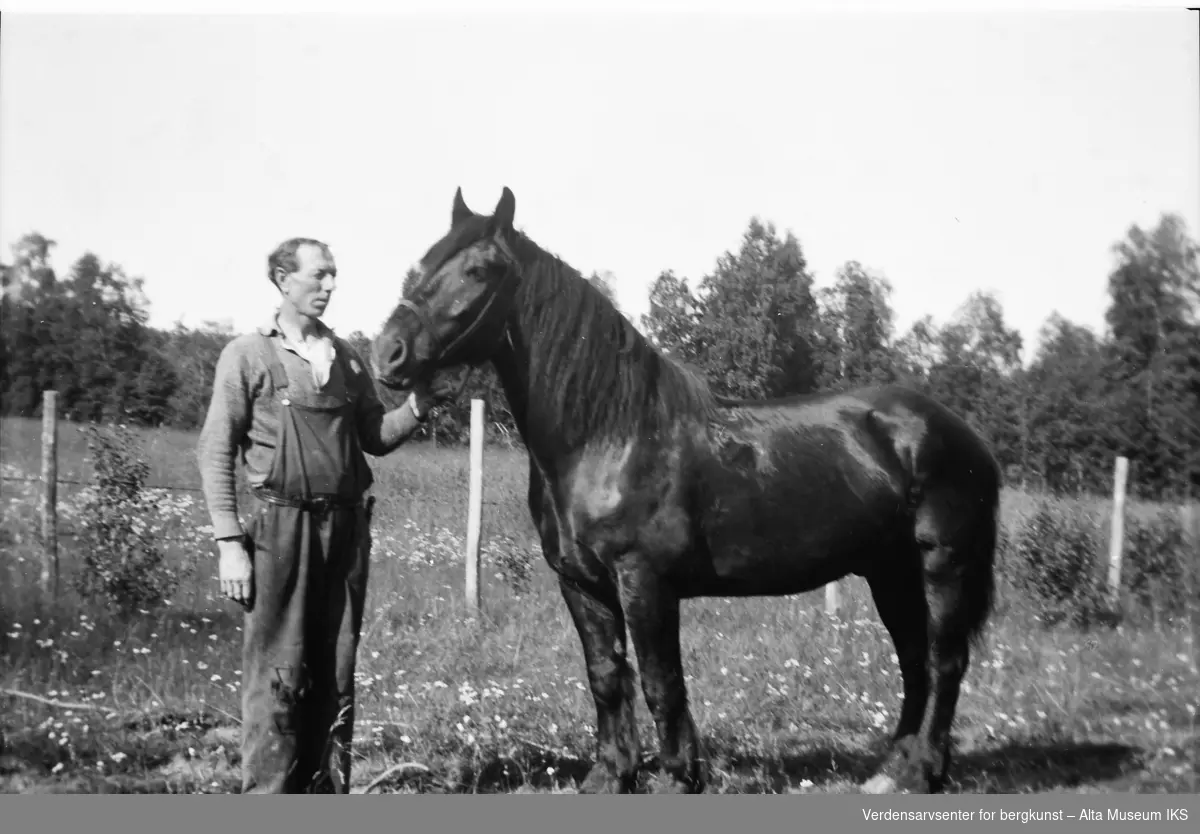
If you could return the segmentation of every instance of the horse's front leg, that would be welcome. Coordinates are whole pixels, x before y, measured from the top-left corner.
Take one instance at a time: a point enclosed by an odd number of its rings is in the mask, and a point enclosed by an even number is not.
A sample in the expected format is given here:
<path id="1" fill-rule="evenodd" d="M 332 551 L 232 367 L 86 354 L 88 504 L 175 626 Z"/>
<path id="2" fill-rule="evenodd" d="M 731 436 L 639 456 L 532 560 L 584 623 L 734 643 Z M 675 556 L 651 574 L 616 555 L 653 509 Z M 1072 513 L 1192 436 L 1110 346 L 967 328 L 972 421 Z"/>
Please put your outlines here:
<path id="1" fill-rule="evenodd" d="M 627 660 L 625 620 L 614 588 L 584 590 L 560 578 L 560 587 L 582 644 L 588 678 L 596 710 L 596 761 L 580 788 L 581 793 L 630 793 L 635 792 L 640 751 L 635 717 L 633 672 Z"/>
<path id="2" fill-rule="evenodd" d="M 564 563 L 573 561 L 561 549 L 559 532 L 552 505 L 540 472 L 531 460 L 528 499 L 534 522 L 539 532 L 544 557 L 549 565 L 560 577 L 560 588 L 582 645 L 586 670 L 596 710 L 596 761 L 580 788 L 582 793 L 632 793 L 636 788 L 639 753 L 638 734 L 635 720 L 633 672 L 627 661 L 626 629 L 618 595 L 611 582 L 603 581 L 585 588 L 564 578 Z"/>
<path id="3" fill-rule="evenodd" d="M 637 554 L 629 554 L 622 559 L 617 571 L 620 597 L 638 658 L 644 696 L 656 724 L 660 748 L 660 763 L 669 781 L 668 792 L 701 793 L 708 777 L 697 730 L 689 709 L 680 648 L 680 599 Z"/>

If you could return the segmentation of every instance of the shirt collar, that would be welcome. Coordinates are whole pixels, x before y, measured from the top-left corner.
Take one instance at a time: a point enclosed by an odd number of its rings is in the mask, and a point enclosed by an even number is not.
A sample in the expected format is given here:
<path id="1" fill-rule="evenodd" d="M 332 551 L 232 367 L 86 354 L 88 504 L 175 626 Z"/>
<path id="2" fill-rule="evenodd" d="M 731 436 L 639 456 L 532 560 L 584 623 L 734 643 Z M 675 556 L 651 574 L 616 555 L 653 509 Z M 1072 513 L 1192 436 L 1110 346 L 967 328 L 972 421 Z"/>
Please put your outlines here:
<path id="1" fill-rule="evenodd" d="M 279 327 L 278 322 L 278 317 L 279 311 L 277 307 L 270 317 L 260 324 L 257 329 L 260 334 L 267 336 L 279 335 L 286 340 L 286 336 Z M 327 340 L 333 342 L 333 331 L 325 324 L 317 318 L 316 325 L 318 335 Z"/>

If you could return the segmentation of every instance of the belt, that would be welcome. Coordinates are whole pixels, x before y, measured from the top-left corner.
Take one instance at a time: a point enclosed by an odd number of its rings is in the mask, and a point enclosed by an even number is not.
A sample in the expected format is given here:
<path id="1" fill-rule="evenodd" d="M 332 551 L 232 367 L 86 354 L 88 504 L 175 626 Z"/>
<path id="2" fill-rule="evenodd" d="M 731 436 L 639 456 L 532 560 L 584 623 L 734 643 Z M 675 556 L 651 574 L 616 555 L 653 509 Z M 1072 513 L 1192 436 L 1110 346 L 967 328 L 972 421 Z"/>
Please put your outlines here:
<path id="1" fill-rule="evenodd" d="M 329 494 L 319 494 L 308 497 L 290 496 L 260 487 L 252 489 L 252 494 L 269 503 L 277 505 L 293 507 L 316 512 L 325 512 L 331 509 L 354 509 L 360 507 L 365 507 L 374 500 L 374 496 L 353 498 Z"/>

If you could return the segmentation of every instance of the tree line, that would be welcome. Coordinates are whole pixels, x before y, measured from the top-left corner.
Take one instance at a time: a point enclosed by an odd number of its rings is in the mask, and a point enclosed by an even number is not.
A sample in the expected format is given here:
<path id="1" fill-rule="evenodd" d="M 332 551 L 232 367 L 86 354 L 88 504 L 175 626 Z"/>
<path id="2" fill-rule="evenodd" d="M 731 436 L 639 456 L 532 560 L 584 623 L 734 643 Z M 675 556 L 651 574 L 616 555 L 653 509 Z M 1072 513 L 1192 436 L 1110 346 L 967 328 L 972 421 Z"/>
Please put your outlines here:
<path id="1" fill-rule="evenodd" d="M 763 399 L 896 381 L 926 391 L 962 415 L 991 445 L 1011 485 L 1063 493 L 1108 492 L 1115 455 L 1131 460 L 1130 491 L 1141 498 L 1177 499 L 1200 489 L 1200 250 L 1177 215 L 1164 214 L 1150 230 L 1134 225 L 1113 247 L 1114 264 L 1107 277 L 1109 303 L 1102 335 L 1053 312 L 1046 320 L 1037 352 L 1027 362 L 1022 337 L 1005 322 L 1003 307 L 990 292 L 974 292 L 944 324 L 925 316 L 901 333 L 895 327 L 889 280 L 854 260 L 842 264 L 829 287 L 817 288 L 798 238 L 754 217 L 736 249 L 719 255 L 712 271 L 695 282 L 666 270 L 653 281 L 640 329 L 660 348 L 703 372 L 718 394 Z M 60 277 L 51 264 L 52 239 L 31 232 L 12 247 L 13 264 L 0 264 L 0 414 L 38 416 L 43 389 L 56 388 L 63 417 L 75 421 L 197 428 L 204 420 L 217 357 L 234 332 L 217 324 L 162 329 L 149 326 L 141 280 L 88 252 Z M 475 372 L 458 404 L 441 411 L 423 434 L 435 443 L 462 444 L 468 437 L 470 397 L 489 402 L 489 433 L 517 442 L 515 426 L 493 371 L 483 367 Z M 611 274 L 594 272 L 588 279 L 614 300 Z M 357 331 L 347 338 L 364 353 L 370 337 Z M 400 405 L 401 397 L 380 387 L 380 395 L 388 406 Z"/>

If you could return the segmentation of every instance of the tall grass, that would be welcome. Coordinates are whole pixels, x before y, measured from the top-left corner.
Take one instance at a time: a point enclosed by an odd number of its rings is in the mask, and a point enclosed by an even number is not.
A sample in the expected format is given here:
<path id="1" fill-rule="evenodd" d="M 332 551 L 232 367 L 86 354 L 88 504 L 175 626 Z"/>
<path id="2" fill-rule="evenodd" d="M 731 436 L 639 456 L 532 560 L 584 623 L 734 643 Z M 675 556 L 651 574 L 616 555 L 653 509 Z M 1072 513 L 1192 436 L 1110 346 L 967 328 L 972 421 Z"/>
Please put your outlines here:
<path id="1" fill-rule="evenodd" d="M 462 557 L 468 478 L 466 451 L 412 446 L 374 463 L 378 496 L 369 594 L 359 659 L 356 781 L 361 785 L 395 761 L 420 763 L 385 789 L 432 791 L 569 791 L 591 763 L 594 713 L 577 636 L 548 569 L 543 564 L 525 503 L 526 462 L 518 452 L 486 450 L 482 622 L 473 627 L 465 619 Z M 25 697 L 6 698 L 0 776 L 7 791 L 236 791 L 241 617 L 216 595 L 214 547 L 168 550 L 173 560 L 193 560 L 196 569 L 167 606 L 121 622 L 69 589 L 58 607 L 46 607 L 37 593 L 36 484 L 3 481 L 0 544 L 0 686 L 72 705 L 55 708 Z M 1071 622 L 1048 622 L 1019 578 L 1010 543 L 1001 561 L 1001 605 L 982 652 L 973 657 L 955 727 L 959 753 L 950 790 L 979 792 L 1066 789 L 1194 791 L 1197 756 L 1194 716 L 1200 685 L 1189 619 L 1181 614 L 1131 615 L 1118 626 L 1084 630 Z M 893 649 L 862 580 L 848 579 L 837 618 L 824 615 L 820 591 L 791 598 L 701 599 L 683 605 L 682 641 L 692 707 L 711 756 L 714 792 L 848 791 L 869 775 L 898 714 L 901 685 Z M 198 485 L 192 435 L 146 435 L 149 484 Z M 37 425 L 5 420 L 0 428 L 4 473 L 37 474 Z M 1041 497 L 1006 491 L 1002 511 L 1008 543 L 1040 513 Z M 75 427 L 63 426 L 60 470 L 65 478 L 87 480 L 88 466 Z M 61 541 L 66 574 L 78 567 L 73 488 L 64 486 Z M 198 493 L 172 493 L 181 523 L 203 527 L 208 521 Z M 648 760 L 656 748 L 653 724 L 639 700 L 639 730 Z M 1057 513 L 1069 505 L 1104 522 L 1104 501 L 1053 502 Z M 1153 519 L 1155 506 L 1132 504 L 1130 518 Z"/>

